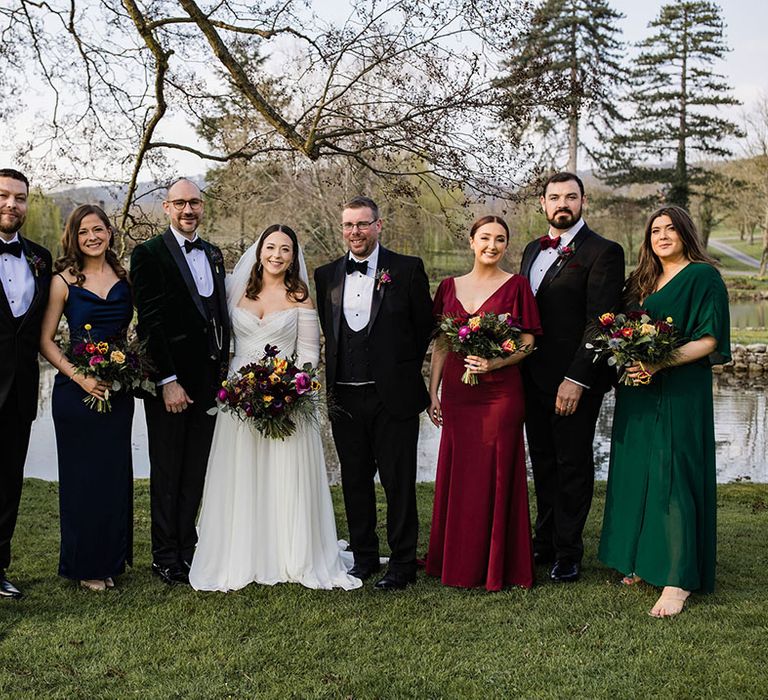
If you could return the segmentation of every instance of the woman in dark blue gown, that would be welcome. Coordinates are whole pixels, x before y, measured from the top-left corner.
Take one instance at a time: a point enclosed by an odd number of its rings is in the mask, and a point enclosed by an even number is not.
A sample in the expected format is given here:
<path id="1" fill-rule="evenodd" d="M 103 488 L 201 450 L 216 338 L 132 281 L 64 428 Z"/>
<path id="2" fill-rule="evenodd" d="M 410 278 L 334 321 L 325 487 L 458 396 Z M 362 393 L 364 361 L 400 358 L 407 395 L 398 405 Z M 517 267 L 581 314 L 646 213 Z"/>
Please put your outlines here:
<path id="1" fill-rule="evenodd" d="M 84 588 L 101 591 L 114 585 L 114 578 L 132 563 L 132 486 L 131 429 L 134 406 L 133 396 L 124 392 L 109 395 L 112 410 L 100 413 L 83 402 L 89 395 L 104 400 L 107 384 L 74 372 L 74 368 L 54 339 L 62 314 L 67 318 L 71 341 L 78 342 L 88 332 L 93 341 L 112 339 L 125 334 L 133 314 L 131 294 L 126 273 L 111 248 L 115 234 L 106 215 L 98 206 L 84 205 L 74 210 L 67 221 L 62 241 L 63 255 L 55 264 L 56 275 L 52 279 L 49 304 L 42 325 L 41 352 L 59 371 L 54 382 L 52 409 L 58 453 L 61 538 L 59 575 L 79 581 Z"/>

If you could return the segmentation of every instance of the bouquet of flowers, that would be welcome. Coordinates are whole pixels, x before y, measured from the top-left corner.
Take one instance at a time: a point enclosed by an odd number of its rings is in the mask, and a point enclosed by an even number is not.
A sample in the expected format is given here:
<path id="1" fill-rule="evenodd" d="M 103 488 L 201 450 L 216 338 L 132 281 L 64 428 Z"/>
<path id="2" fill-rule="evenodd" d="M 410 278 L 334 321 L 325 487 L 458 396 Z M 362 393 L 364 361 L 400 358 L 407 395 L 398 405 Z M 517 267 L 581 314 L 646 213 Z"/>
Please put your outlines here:
<path id="1" fill-rule="evenodd" d="M 673 360 L 681 341 L 671 317 L 654 321 L 645 311 L 631 311 L 625 314 L 604 313 L 598 319 L 598 330 L 592 342 L 587 343 L 586 347 L 594 351 L 594 362 L 608 354 L 608 364 L 621 369 L 620 381 L 626 385 L 635 385 L 634 381 L 625 374 L 624 367 L 630 364 L 645 363 L 664 365 Z M 650 383 L 650 374 L 639 381 L 644 384 Z"/>
<path id="2" fill-rule="evenodd" d="M 474 355 L 488 359 L 507 356 L 519 352 L 527 353 L 531 350 L 529 346 L 520 344 L 521 331 L 511 314 L 499 314 L 482 312 L 470 317 L 446 316 L 441 320 L 440 329 L 449 349 L 465 356 Z M 478 376 L 467 369 L 460 379 L 465 384 L 478 385 Z"/>
<path id="3" fill-rule="evenodd" d="M 93 340 L 90 332 L 92 328 L 91 324 L 84 324 L 85 333 L 78 342 L 71 343 L 66 355 L 75 368 L 75 373 L 107 382 L 110 386 L 103 400 L 89 394 L 83 400 L 90 408 L 102 413 L 111 411 L 109 391 L 115 392 L 141 389 L 153 395 L 156 393 L 155 383 L 149 379 L 153 368 L 145 349 L 145 343 L 139 340 L 134 332 L 127 337 L 97 342 Z"/>
<path id="4" fill-rule="evenodd" d="M 295 363 L 295 359 L 278 358 L 278 347 L 266 345 L 262 361 L 248 364 L 242 367 L 223 382 L 217 394 L 217 407 L 211 411 L 231 412 L 239 418 L 252 424 L 264 437 L 283 440 L 295 432 L 299 420 L 315 420 L 321 385 L 317 378 L 317 371 L 308 363 L 299 368 Z"/>

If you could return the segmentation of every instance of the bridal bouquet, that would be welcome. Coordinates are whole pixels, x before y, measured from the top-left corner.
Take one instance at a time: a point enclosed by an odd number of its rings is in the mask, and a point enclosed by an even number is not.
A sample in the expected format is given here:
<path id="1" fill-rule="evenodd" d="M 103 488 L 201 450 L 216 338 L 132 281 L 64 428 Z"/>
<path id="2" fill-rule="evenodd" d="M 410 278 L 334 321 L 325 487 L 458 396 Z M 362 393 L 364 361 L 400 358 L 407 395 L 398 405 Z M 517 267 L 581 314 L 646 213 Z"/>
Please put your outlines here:
<path id="1" fill-rule="evenodd" d="M 305 420 L 316 420 L 316 408 L 319 402 L 319 392 L 321 385 L 317 378 L 317 371 L 308 363 L 299 368 L 293 360 L 278 357 L 278 350 L 276 346 L 267 345 L 262 360 L 245 365 L 231 375 L 223 383 L 217 394 L 217 407 L 211 411 L 231 412 L 240 419 L 252 424 L 264 437 L 283 440 L 294 433 L 298 422 Z"/>
<path id="2" fill-rule="evenodd" d="M 529 346 L 520 344 L 521 331 L 511 314 L 499 314 L 482 312 L 471 317 L 451 316 L 444 316 L 440 325 L 442 337 L 450 350 L 465 356 L 474 355 L 488 359 L 507 356 L 519 352 L 527 353 L 531 350 Z M 478 385 L 478 376 L 467 369 L 460 379 L 464 384 Z"/>
<path id="3" fill-rule="evenodd" d="M 593 340 L 586 344 L 587 348 L 593 350 L 595 362 L 607 355 L 609 365 L 621 368 L 620 381 L 625 385 L 631 386 L 636 383 L 626 375 L 623 368 L 629 364 L 644 363 L 663 365 L 673 360 L 681 340 L 671 317 L 654 321 L 645 311 L 631 311 L 624 314 L 603 313 L 598 319 L 598 330 Z M 651 381 L 649 375 L 638 381 L 644 385 Z"/>
<path id="4" fill-rule="evenodd" d="M 111 411 L 109 391 L 115 392 L 141 389 L 155 396 L 155 382 L 150 380 L 150 374 L 153 368 L 145 349 L 145 343 L 139 340 L 133 332 L 127 337 L 95 342 L 91 335 L 92 324 L 85 324 L 83 337 L 77 342 L 71 343 L 66 355 L 75 368 L 75 374 L 92 377 L 110 384 L 103 400 L 88 394 L 83 400 L 90 408 L 102 413 Z"/>

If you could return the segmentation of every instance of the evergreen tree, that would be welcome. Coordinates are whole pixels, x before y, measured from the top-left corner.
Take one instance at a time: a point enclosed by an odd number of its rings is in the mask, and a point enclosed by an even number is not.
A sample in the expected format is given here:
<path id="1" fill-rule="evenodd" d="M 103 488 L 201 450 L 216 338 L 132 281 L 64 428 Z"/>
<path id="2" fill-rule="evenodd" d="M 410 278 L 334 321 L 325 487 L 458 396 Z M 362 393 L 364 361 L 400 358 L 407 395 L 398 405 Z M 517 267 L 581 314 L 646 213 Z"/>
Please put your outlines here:
<path id="1" fill-rule="evenodd" d="M 531 131 L 540 136 L 542 153 L 548 167 L 562 166 L 562 154 L 567 145 L 567 170 L 577 171 L 579 149 L 584 149 L 592 159 L 596 155 L 582 137 L 586 127 L 598 141 L 613 133 L 612 123 L 621 117 L 616 108 L 616 90 L 625 72 L 621 64 L 622 47 L 616 23 L 623 15 L 613 10 L 606 0 L 544 0 L 534 11 L 529 28 L 513 46 L 512 54 L 503 64 L 504 75 L 496 84 L 507 92 L 506 106 L 502 115 L 514 135 L 518 136 L 525 131 Z M 529 113 L 520 109 L 521 102 L 528 102 L 531 117 L 523 122 L 513 120 Z"/>
<path id="2" fill-rule="evenodd" d="M 724 41 L 724 25 L 718 4 L 703 0 L 679 0 L 662 7 L 657 18 L 649 23 L 651 35 L 638 44 L 639 52 L 631 76 L 628 100 L 631 117 L 627 130 L 613 140 L 610 160 L 605 173 L 610 184 L 657 183 L 662 184 L 665 202 L 687 208 L 695 185 L 707 182 L 707 171 L 691 165 L 692 157 L 724 157 L 731 154 L 722 139 L 741 134 L 736 124 L 718 115 L 716 108 L 740 104 L 729 94 L 730 88 L 723 77 L 712 70 L 711 65 L 729 50 Z"/>

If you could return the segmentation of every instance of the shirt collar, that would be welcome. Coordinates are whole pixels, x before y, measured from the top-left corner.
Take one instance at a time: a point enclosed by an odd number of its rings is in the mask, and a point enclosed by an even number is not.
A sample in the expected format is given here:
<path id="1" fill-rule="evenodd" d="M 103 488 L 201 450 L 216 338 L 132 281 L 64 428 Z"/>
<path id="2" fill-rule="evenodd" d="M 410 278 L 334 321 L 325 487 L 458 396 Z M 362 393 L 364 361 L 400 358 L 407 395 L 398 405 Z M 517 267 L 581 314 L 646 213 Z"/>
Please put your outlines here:
<path id="1" fill-rule="evenodd" d="M 175 238 L 179 246 L 183 247 L 186 240 L 194 241 L 198 238 L 197 231 L 194 235 L 191 240 L 184 236 L 179 232 L 171 225 L 169 227 Z"/>
<path id="2" fill-rule="evenodd" d="M 16 242 L 20 242 L 20 240 L 18 232 L 16 232 L 13 237 L 9 240 L 1 239 L 7 244 L 8 244 Z"/>
<path id="3" fill-rule="evenodd" d="M 378 261 L 379 249 L 379 245 L 377 241 L 375 248 L 367 258 L 359 259 L 350 252 L 349 253 L 349 258 L 357 262 L 368 262 L 368 268 L 376 270 Z"/>
<path id="4" fill-rule="evenodd" d="M 560 233 L 560 245 L 569 245 L 572 240 L 585 225 L 583 218 L 581 218 L 570 228 Z M 550 228 L 548 235 L 552 238 L 556 237 L 553 233 L 559 230 Z"/>

